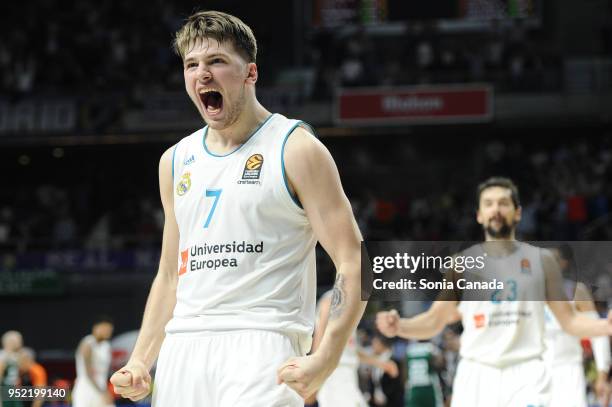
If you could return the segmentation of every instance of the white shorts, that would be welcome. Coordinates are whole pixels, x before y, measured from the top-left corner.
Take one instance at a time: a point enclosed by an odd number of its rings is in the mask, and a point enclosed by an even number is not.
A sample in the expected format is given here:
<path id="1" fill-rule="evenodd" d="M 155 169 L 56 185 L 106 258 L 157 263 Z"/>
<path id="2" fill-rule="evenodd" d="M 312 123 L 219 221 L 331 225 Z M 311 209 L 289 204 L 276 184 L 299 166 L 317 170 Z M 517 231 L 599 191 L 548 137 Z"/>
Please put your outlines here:
<path id="1" fill-rule="evenodd" d="M 298 343 L 287 336 L 276 332 L 252 330 L 248 331 L 212 332 L 193 334 L 167 334 L 162 346 L 158 360 L 153 393 L 153 407 L 236 407 L 247 406 L 284 407 L 303 406 L 304 402 L 302 398 L 285 384 L 278 385 L 276 381 L 278 368 L 290 357 L 298 356 Z"/>
<path id="2" fill-rule="evenodd" d="M 582 364 L 566 364 L 552 367 L 552 389 L 551 406 L 576 407 L 588 407 L 586 395 L 586 383 Z"/>
<path id="3" fill-rule="evenodd" d="M 339 365 L 326 380 L 320 389 L 317 394 L 317 399 L 319 407 L 367 407 L 368 405 L 363 396 L 358 384 L 358 377 L 357 370 L 353 367 L 349 366 Z"/>
<path id="4" fill-rule="evenodd" d="M 72 393 L 72 407 L 108 407 L 115 405 L 107 402 L 104 395 L 87 379 L 82 379 L 77 377 Z"/>
<path id="5" fill-rule="evenodd" d="M 503 368 L 493 367 L 465 359 L 459 362 L 453 388 L 451 407 L 546 407 L 551 406 L 550 402 L 551 380 L 548 370 L 544 362 L 538 359 L 523 362 Z"/>

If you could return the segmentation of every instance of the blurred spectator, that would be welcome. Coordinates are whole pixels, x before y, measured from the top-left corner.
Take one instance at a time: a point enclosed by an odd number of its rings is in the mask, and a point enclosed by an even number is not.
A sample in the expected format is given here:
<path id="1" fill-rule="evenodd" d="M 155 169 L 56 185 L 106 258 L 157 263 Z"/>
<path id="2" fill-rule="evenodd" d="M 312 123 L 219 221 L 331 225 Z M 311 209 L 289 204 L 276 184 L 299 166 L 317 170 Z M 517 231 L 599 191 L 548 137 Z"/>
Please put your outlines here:
<path id="1" fill-rule="evenodd" d="M 443 388 L 442 386 L 445 401 L 445 405 L 450 405 L 450 403 L 452 396 L 453 383 L 459 361 L 460 339 L 460 334 L 454 326 L 445 328 L 443 335 L 442 349 L 444 360 L 444 368 L 441 375 Z"/>
<path id="2" fill-rule="evenodd" d="M 31 348 L 22 348 L 19 353 L 19 364 L 20 382 L 21 386 L 31 386 L 38 387 L 47 386 L 47 373 L 43 366 L 36 362 L 35 353 Z M 43 400 L 36 400 L 32 401 L 23 401 L 23 407 L 41 407 L 43 404 Z"/>
<path id="3" fill-rule="evenodd" d="M 372 368 L 371 373 L 369 393 L 370 397 L 370 406 L 375 407 L 403 407 L 403 383 L 402 376 L 393 377 L 379 368 Z M 380 333 L 376 333 L 372 339 L 372 352 L 382 361 L 392 361 L 391 339 L 385 337 Z M 392 360 L 399 366 L 400 362 L 396 360 Z"/>
<path id="4" fill-rule="evenodd" d="M 23 346 L 23 339 L 21 333 L 17 331 L 12 330 L 4 333 L 2 337 L 2 349 L 0 352 L 0 386 L 15 386 L 19 385 L 19 353 Z M 15 407 L 21 407 L 20 404 L 15 404 Z"/>

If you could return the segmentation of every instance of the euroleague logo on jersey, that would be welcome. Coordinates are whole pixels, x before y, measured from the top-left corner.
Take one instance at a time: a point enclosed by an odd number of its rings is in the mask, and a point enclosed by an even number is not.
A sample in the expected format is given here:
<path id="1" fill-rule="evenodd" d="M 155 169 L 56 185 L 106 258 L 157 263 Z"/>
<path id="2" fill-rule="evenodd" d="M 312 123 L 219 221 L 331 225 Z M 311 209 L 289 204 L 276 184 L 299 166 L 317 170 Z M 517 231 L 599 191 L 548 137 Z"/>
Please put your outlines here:
<path id="1" fill-rule="evenodd" d="M 238 184 L 261 184 L 261 182 L 259 181 L 263 164 L 264 162 L 264 158 L 262 154 L 253 154 L 246 160 L 243 172 L 242 177 L 238 182 Z"/>
<path id="2" fill-rule="evenodd" d="M 520 265 L 521 273 L 526 274 L 531 274 L 531 265 L 529 260 L 525 258 L 523 258 L 520 263 Z"/>

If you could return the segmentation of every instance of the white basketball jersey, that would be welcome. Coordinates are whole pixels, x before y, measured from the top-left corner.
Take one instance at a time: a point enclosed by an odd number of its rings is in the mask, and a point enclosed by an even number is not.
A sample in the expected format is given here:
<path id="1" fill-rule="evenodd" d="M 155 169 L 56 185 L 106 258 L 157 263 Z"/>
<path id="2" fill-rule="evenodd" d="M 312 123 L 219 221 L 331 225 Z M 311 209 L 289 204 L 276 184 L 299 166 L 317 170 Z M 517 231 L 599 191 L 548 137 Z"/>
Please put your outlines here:
<path id="1" fill-rule="evenodd" d="M 91 349 L 91 365 L 93 369 L 93 377 L 98 388 L 106 388 L 112 356 L 110 342 L 105 340 L 100 342 L 97 341 L 93 335 L 89 335 L 82 339 L 81 344 L 88 344 Z M 82 379 L 88 377 L 84 359 L 80 352 L 77 353 L 75 357 L 76 361 L 76 371 L 77 377 Z"/>
<path id="2" fill-rule="evenodd" d="M 525 243 L 516 242 L 518 246 L 513 253 L 502 258 L 497 258 L 489 255 L 486 259 L 486 273 L 504 282 L 504 290 L 494 290 L 490 301 L 462 301 L 460 305 L 464 329 L 461 339 L 461 356 L 477 362 L 496 367 L 503 367 L 542 356 L 544 348 L 543 340 L 544 330 L 545 279 L 541 259 L 541 249 Z M 463 254 L 479 256 L 484 254 L 482 245 L 475 245 Z M 469 299 L 469 294 L 462 296 L 464 300 Z M 543 301 L 532 301 L 539 298 Z"/>
<path id="3" fill-rule="evenodd" d="M 179 251 L 177 302 L 173 315 L 165 330 L 170 333 L 256 329 L 298 334 L 303 352 L 309 350 L 314 323 L 316 294 L 315 251 L 316 240 L 304 211 L 290 194 L 285 176 L 283 152 L 286 140 L 293 130 L 303 123 L 274 113 L 262 124 L 242 146 L 227 155 L 215 155 L 206 148 L 207 126 L 180 141 L 175 148 L 173 157 L 174 209 L 180 234 Z"/>

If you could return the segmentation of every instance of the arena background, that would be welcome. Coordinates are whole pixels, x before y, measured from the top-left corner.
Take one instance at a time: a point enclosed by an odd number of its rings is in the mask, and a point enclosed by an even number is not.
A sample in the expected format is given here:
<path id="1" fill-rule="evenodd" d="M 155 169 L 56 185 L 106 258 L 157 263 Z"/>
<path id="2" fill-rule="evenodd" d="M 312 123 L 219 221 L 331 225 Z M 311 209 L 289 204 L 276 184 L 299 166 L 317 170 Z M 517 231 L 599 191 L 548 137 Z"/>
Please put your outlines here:
<path id="1" fill-rule="evenodd" d="M 473 219 L 476 183 L 492 175 L 511 176 L 520 186 L 525 214 L 519 230 L 521 239 L 562 240 L 611 240 L 612 224 L 609 211 L 612 195 L 612 0 L 437 0 L 425 3 L 394 0 L 193 1 L 67 2 L 44 0 L 30 2 L 6 2 L 0 5 L 0 175 L 0 331 L 18 329 L 48 371 L 50 381 L 74 378 L 73 354 L 79 340 L 89 332 L 93 316 L 103 313 L 114 317 L 116 334 L 138 329 L 150 283 L 157 269 L 163 217 L 158 192 L 157 165 L 161 152 L 203 124 L 184 91 L 180 59 L 171 52 L 172 34 L 194 9 L 215 9 L 236 14 L 253 28 L 259 42 L 257 95 L 268 109 L 310 122 L 337 162 L 345 188 L 366 239 L 445 240 L 478 239 L 481 235 Z M 333 269 L 322 250 L 318 257 L 319 294 L 333 283 Z M 367 315 L 363 327 L 371 329 Z"/>

